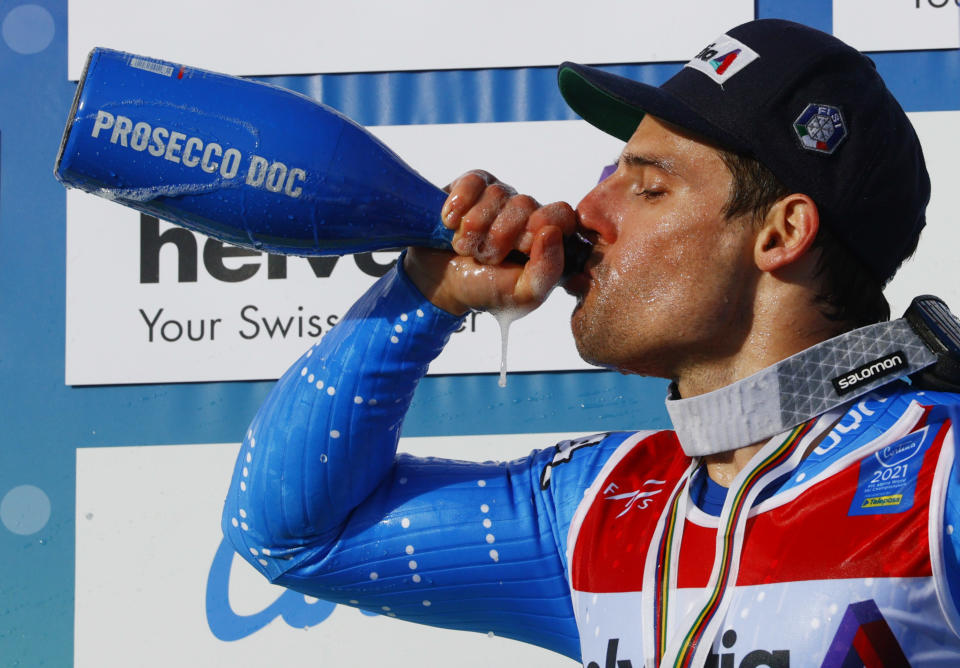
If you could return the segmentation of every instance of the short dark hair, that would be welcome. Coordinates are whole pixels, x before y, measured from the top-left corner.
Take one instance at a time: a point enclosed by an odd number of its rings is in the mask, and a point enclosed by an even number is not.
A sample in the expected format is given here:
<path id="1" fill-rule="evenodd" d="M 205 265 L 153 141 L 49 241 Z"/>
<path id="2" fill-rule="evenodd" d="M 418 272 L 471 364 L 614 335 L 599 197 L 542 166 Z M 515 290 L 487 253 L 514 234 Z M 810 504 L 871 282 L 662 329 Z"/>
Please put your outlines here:
<path id="1" fill-rule="evenodd" d="M 890 319 L 890 307 L 882 291 L 884 286 L 829 230 L 833 222 L 822 218 L 812 249 L 820 251 L 815 274 L 822 279 L 820 291 L 815 300 L 823 315 L 830 320 L 842 324 L 846 330 Z M 727 218 L 749 215 L 755 223 L 760 223 L 776 202 L 792 192 L 768 169 L 755 159 L 718 148 L 719 155 L 732 174 L 730 193 L 722 211 Z M 909 257 L 917 247 L 915 240 L 913 246 L 904 257 Z"/>

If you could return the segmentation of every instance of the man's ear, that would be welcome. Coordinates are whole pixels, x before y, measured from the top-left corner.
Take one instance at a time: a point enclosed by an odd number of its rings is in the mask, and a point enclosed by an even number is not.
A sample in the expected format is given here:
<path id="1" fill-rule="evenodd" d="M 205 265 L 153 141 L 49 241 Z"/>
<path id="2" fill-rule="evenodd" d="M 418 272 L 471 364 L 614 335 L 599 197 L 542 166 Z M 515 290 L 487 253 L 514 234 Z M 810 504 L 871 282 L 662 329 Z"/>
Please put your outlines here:
<path id="1" fill-rule="evenodd" d="M 768 213 L 757 236 L 754 251 L 756 265 L 761 271 L 772 272 L 785 268 L 794 263 L 806 254 L 817 235 L 819 227 L 819 214 L 816 204 L 805 194 L 795 193 L 778 200 Z"/>

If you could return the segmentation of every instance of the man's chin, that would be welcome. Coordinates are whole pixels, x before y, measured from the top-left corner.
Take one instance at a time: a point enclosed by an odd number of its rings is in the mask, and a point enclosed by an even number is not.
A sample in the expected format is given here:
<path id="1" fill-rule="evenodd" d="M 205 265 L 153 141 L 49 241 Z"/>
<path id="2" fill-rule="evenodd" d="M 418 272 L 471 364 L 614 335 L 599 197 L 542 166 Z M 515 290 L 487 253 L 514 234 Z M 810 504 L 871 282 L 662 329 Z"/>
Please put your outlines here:
<path id="1" fill-rule="evenodd" d="M 578 299 L 578 303 L 574 308 L 571 318 L 571 329 L 574 341 L 578 354 L 583 360 L 592 365 L 604 368 L 615 368 L 608 363 L 604 361 L 603 356 L 595 343 L 591 339 L 586 331 L 586 327 L 583 321 L 585 317 L 583 313 L 582 299 Z"/>

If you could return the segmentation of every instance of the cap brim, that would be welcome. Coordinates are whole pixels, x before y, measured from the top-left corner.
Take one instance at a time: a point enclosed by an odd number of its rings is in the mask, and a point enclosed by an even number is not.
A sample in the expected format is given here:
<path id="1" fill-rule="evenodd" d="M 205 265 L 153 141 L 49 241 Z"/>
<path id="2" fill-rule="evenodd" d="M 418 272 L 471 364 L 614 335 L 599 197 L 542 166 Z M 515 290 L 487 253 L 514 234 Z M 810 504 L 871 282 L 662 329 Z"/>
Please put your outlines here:
<path id="1" fill-rule="evenodd" d="M 565 61 L 558 70 L 558 81 L 560 92 L 571 109 L 585 120 L 599 129 L 626 142 L 630 139 L 643 117 L 648 113 L 658 118 L 690 131 L 732 150 L 744 150 L 740 142 L 704 119 L 696 112 L 662 87 L 655 87 L 592 67 Z"/>

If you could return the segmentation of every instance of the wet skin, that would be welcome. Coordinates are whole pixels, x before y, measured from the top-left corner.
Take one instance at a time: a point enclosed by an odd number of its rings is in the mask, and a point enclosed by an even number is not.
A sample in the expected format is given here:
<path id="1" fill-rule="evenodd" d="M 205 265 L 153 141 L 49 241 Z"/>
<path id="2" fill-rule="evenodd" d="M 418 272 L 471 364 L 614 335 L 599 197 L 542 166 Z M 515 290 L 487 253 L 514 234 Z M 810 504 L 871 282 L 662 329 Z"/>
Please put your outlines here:
<path id="1" fill-rule="evenodd" d="M 815 266 L 817 254 L 810 252 L 819 224 L 816 205 L 806 194 L 794 193 L 777 200 L 761 221 L 727 217 L 723 210 L 731 191 L 732 175 L 715 147 L 676 127 L 648 116 L 642 121 L 624 149 L 615 172 L 599 184 L 573 209 L 562 203 L 542 206 L 483 172 L 469 172 L 452 184 L 443 212 L 445 225 L 456 230 L 453 252 L 409 248 L 404 264 L 412 280 L 434 304 L 456 314 L 471 309 L 537 308 L 560 281 L 563 266 L 562 238 L 577 229 L 595 243 L 585 271 L 569 278 L 564 287 L 578 299 L 572 318 L 572 329 L 580 354 L 591 363 L 627 372 L 673 379 L 685 398 L 720 388 L 838 333 L 838 324 L 827 320 L 814 305 L 820 286 Z M 709 476 L 727 485 L 761 444 L 746 444 L 742 449 L 706 457 Z M 512 247 L 531 256 L 524 266 L 501 263 Z"/>
<path id="2" fill-rule="evenodd" d="M 492 309 L 511 307 L 531 310 L 543 302 L 560 279 L 562 267 L 561 238 L 577 228 L 596 244 L 584 273 L 570 277 L 564 287 L 579 298 L 571 323 L 580 354 L 592 363 L 628 372 L 672 378 L 705 357 L 725 358 L 740 348 L 749 324 L 753 275 L 752 248 L 755 236 L 746 222 L 726 219 L 722 210 L 730 191 L 731 175 L 714 147 L 648 115 L 625 147 L 615 172 L 595 187 L 580 203 L 575 212 L 563 202 L 542 206 L 483 172 L 470 172 L 453 183 L 443 213 L 445 225 L 457 231 L 453 246 L 458 254 L 411 248 L 405 261 L 408 273 L 424 294 L 440 307 L 458 314 L 469 308 Z M 513 247 L 532 256 L 527 266 L 499 264 Z"/>
<path id="3" fill-rule="evenodd" d="M 715 148 L 667 124 L 647 116 L 624 148 L 615 172 L 595 187 L 576 207 L 580 225 L 597 245 L 584 275 L 573 278 L 565 287 L 579 298 L 572 319 L 573 333 L 582 357 L 596 364 L 643 375 L 676 378 L 695 365 L 722 361 L 740 351 L 750 325 L 757 269 L 752 256 L 756 233 L 748 220 L 727 219 L 723 210 L 730 192 L 732 176 Z"/>

